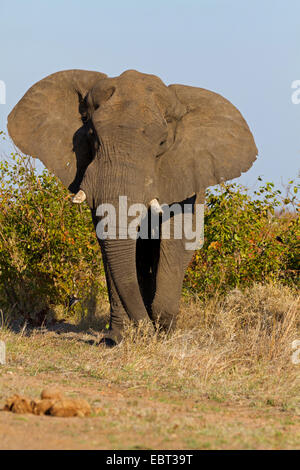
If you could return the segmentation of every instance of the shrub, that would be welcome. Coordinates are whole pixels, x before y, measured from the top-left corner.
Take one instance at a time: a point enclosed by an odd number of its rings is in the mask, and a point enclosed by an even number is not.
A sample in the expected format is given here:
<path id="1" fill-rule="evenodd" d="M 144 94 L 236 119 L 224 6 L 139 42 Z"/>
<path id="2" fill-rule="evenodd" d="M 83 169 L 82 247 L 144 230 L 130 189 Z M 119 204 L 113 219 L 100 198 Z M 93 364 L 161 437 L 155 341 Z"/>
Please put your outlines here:
<path id="1" fill-rule="evenodd" d="M 224 293 L 236 287 L 242 288 L 250 285 L 254 282 L 279 281 L 285 284 L 296 285 L 299 281 L 299 219 L 296 212 L 292 212 L 286 209 L 292 205 L 296 209 L 298 188 L 295 184 L 291 189 L 287 197 L 282 197 L 280 190 L 276 190 L 273 183 L 267 183 L 254 192 L 254 199 L 246 189 L 235 183 L 221 185 L 214 191 L 206 190 L 205 230 L 205 242 L 203 248 L 196 253 L 188 269 L 184 284 L 186 293 L 194 293 L 201 297 L 209 296 L 217 293 Z"/>
<path id="2" fill-rule="evenodd" d="M 107 296 L 100 251 L 87 205 L 76 206 L 70 202 L 70 194 L 55 177 L 45 170 L 39 175 L 33 166 L 33 160 L 17 153 L 12 153 L 9 159 L 0 162 L 0 307 L 4 312 L 13 311 L 20 317 L 36 324 L 65 317 L 68 312 L 68 297 L 75 295 L 83 299 L 92 300 L 89 307 L 95 310 L 97 293 Z M 280 191 L 274 189 L 273 183 L 266 183 L 256 191 L 253 199 L 248 191 L 236 184 L 225 184 L 206 192 L 205 229 L 205 242 L 203 248 L 197 251 L 187 271 L 184 283 L 184 294 L 197 296 L 204 299 L 217 293 L 222 294 L 236 287 L 243 288 L 256 282 L 275 281 L 295 286 L 299 281 L 299 219 L 295 213 L 285 210 L 289 204 L 297 205 L 297 185 L 291 186 L 292 193 L 283 199 Z"/>
<path id="3" fill-rule="evenodd" d="M 99 248 L 92 223 L 89 209 L 86 205 L 80 206 L 71 203 L 69 193 L 56 178 L 44 170 L 39 176 L 34 168 L 30 158 L 12 153 L 9 161 L 0 162 L 0 305 L 6 310 L 12 310 L 33 323 L 39 324 L 66 313 L 69 296 L 85 297 L 103 286 L 103 275 Z"/>

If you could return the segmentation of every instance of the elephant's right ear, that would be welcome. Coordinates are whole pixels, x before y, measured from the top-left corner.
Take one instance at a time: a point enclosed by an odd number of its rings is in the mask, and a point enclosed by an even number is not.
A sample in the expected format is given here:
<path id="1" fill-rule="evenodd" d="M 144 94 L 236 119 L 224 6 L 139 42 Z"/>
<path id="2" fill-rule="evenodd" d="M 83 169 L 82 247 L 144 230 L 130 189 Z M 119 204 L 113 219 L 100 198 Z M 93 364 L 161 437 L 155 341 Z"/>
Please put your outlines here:
<path id="1" fill-rule="evenodd" d="M 24 153 L 40 159 L 48 169 L 58 176 L 65 186 L 69 187 L 76 175 L 77 167 L 76 157 L 74 153 L 73 142 L 74 135 L 82 126 L 81 116 L 79 112 L 79 103 L 93 86 L 107 75 L 98 72 L 79 70 L 67 70 L 52 74 L 32 86 L 14 108 L 8 116 L 8 131 L 16 146 Z"/>

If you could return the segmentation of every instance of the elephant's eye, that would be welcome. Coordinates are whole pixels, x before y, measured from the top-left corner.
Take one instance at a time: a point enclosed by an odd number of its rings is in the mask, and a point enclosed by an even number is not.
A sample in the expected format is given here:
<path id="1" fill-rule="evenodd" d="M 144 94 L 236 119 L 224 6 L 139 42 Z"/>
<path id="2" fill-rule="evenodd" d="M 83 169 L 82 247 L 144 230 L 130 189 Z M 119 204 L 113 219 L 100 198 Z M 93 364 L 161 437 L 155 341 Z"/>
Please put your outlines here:
<path id="1" fill-rule="evenodd" d="M 103 104 L 109 100 L 113 95 L 116 89 L 113 85 L 111 87 L 104 89 L 98 89 L 94 91 L 92 96 L 93 100 L 93 106 L 94 110 L 96 110 Z"/>
<path id="2" fill-rule="evenodd" d="M 159 157 L 166 151 L 167 137 L 162 140 L 161 141 L 159 144 L 158 152 L 156 156 L 157 158 Z"/>

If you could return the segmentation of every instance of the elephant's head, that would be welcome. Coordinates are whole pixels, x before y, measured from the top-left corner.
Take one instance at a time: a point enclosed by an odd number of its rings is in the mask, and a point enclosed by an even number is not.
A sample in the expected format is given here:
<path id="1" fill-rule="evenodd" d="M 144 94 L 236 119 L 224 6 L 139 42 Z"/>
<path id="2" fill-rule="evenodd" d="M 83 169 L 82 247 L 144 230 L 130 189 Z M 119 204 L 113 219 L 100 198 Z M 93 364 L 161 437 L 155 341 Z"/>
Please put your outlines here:
<path id="1" fill-rule="evenodd" d="M 79 70 L 69 70 L 50 75 L 30 88 L 8 117 L 8 131 L 17 146 L 25 153 L 39 158 L 74 194 L 81 188 L 86 195 L 88 203 L 93 210 L 101 203 L 118 204 L 119 195 L 128 196 L 128 204 L 140 202 L 148 205 L 153 198 L 168 204 L 181 201 L 197 193 L 202 193 L 206 187 L 237 177 L 243 172 L 249 169 L 256 157 L 257 151 L 252 135 L 245 121 L 237 109 L 228 101 L 219 95 L 203 89 L 180 85 L 166 86 L 158 77 L 129 70 L 115 78 L 109 78 L 102 73 Z M 138 318 L 137 310 L 144 316 L 144 306 L 139 294 L 135 271 L 135 249 L 133 240 L 117 240 L 103 248 L 117 288 L 128 313 Z M 127 249 L 126 257 L 121 258 L 119 241 L 123 243 L 122 253 Z M 131 297 L 140 299 L 138 306 L 132 304 Z"/>

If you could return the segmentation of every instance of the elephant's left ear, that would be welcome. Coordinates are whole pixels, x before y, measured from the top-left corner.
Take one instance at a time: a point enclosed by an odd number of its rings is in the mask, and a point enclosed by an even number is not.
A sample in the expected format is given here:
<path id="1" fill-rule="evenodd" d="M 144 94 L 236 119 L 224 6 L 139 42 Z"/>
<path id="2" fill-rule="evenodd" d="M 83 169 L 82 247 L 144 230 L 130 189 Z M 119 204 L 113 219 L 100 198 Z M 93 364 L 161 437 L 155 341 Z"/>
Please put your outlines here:
<path id="1" fill-rule="evenodd" d="M 178 99 L 186 108 L 186 112 L 177 123 L 174 135 L 174 143 L 166 152 L 159 157 L 158 167 L 159 195 L 161 202 L 169 204 L 176 201 L 181 201 L 197 193 L 201 193 L 208 187 L 237 177 L 249 169 L 256 159 L 257 149 L 252 135 L 246 122 L 240 113 L 228 100 L 217 94 L 204 89 L 180 85 L 170 85 L 169 89 L 173 91 Z"/>

